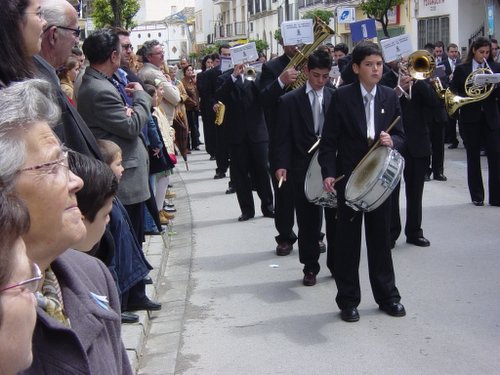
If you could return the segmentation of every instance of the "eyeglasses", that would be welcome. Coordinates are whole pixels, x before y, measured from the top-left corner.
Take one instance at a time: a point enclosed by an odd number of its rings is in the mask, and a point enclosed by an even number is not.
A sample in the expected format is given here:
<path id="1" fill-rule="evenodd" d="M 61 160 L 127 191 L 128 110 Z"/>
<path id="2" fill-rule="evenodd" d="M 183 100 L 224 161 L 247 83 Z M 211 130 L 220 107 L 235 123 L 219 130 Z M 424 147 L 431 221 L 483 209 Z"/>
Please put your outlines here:
<path id="1" fill-rule="evenodd" d="M 47 32 L 51 27 L 55 27 L 60 29 L 72 31 L 72 34 L 77 38 L 80 36 L 81 30 L 79 26 L 75 30 L 75 28 L 66 27 L 64 26 L 52 25 L 48 25 L 43 32 Z"/>
<path id="2" fill-rule="evenodd" d="M 161 52 L 151 53 L 149 54 L 151 55 L 163 55 L 166 53 L 163 51 L 159 51 Z"/>
<path id="3" fill-rule="evenodd" d="M 64 147 L 61 148 L 62 157 L 53 161 L 52 161 L 37 165 L 20 169 L 19 172 L 29 171 L 33 170 L 34 171 L 43 171 L 49 174 L 55 175 L 59 175 L 61 171 L 64 171 L 67 179 L 69 173 L 68 154 L 68 149 Z"/>
<path id="4" fill-rule="evenodd" d="M 81 30 L 79 26 L 76 29 L 62 26 L 57 26 L 55 27 L 65 30 L 73 31 L 72 32 L 75 37 L 79 37 L 81 32 Z"/>
<path id="5" fill-rule="evenodd" d="M 38 265 L 36 263 L 32 263 L 32 273 L 33 277 L 29 279 L 22 281 L 10 286 L 1 289 L 0 292 L 1 293 L 8 290 L 18 287 L 23 287 L 27 290 L 32 293 L 35 293 L 38 289 L 42 278 L 42 274 L 40 269 Z"/>
<path id="6" fill-rule="evenodd" d="M 40 20 L 44 20 L 44 13 L 43 9 L 40 9 L 34 12 L 25 12 L 25 14 L 33 14 L 37 16 Z"/>
<path id="7" fill-rule="evenodd" d="M 133 47 L 131 44 L 122 44 L 121 47 L 125 50 L 131 49 L 129 50 L 133 51 L 134 48 Z"/>

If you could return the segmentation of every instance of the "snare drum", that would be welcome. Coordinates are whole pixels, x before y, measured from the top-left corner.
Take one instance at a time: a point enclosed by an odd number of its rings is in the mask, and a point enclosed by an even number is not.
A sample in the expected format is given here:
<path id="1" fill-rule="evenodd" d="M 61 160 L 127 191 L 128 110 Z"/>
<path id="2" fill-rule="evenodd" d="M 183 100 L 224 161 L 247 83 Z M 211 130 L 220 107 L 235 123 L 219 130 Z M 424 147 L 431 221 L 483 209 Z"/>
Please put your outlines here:
<path id="1" fill-rule="evenodd" d="M 378 147 L 360 164 L 354 169 L 346 185 L 345 194 L 346 204 L 353 209 L 357 211 L 369 212 L 380 206 L 390 195 L 399 182 L 401 178 L 404 167 L 404 159 L 396 150 L 386 147 Z"/>
<path id="2" fill-rule="evenodd" d="M 305 195 L 309 202 L 323 207 L 332 208 L 337 208 L 337 198 L 335 193 L 331 192 L 326 192 L 323 188 L 323 180 L 321 172 L 321 168 L 318 161 L 318 151 L 316 151 L 311 160 L 305 177 L 304 187 L 304 191 Z"/>

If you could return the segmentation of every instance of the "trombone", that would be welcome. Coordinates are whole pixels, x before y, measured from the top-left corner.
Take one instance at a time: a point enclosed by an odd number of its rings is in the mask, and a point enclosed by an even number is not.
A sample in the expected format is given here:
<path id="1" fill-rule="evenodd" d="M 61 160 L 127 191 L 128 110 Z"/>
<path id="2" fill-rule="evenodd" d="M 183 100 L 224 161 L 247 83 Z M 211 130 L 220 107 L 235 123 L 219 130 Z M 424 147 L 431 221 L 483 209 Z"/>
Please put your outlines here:
<path id="1" fill-rule="evenodd" d="M 435 69 L 436 65 L 434 56 L 425 50 L 417 50 L 408 56 L 406 63 L 402 57 L 398 63 L 399 70 L 398 71 L 398 81 L 397 86 L 403 93 L 408 100 L 411 100 L 412 96 L 412 90 L 413 80 L 410 84 L 408 94 L 401 86 L 401 80 L 405 75 L 409 75 L 414 80 L 424 80 L 431 77 Z"/>

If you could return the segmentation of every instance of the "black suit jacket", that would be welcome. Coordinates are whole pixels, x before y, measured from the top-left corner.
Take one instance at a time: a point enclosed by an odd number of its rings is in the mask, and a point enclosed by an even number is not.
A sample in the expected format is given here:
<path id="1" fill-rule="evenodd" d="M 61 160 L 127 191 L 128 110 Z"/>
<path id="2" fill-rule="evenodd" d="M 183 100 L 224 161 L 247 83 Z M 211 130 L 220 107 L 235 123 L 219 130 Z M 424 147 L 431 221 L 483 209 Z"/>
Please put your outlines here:
<path id="1" fill-rule="evenodd" d="M 239 77 L 237 82 L 233 82 L 231 77 L 232 69 L 217 77 L 217 82 L 216 99 L 224 103 L 226 107 L 224 122 L 221 126 L 226 127 L 226 131 L 227 141 L 231 144 L 239 144 L 243 142 L 257 143 L 270 141 L 259 96 L 259 90 L 255 81 L 243 80 Z"/>
<path id="2" fill-rule="evenodd" d="M 206 99 L 206 104 L 207 108 L 213 108 L 213 107 L 217 101 L 215 94 L 217 89 L 217 78 L 222 74 L 221 70 L 220 65 L 216 67 L 205 72 L 203 81 L 204 81 L 205 88 L 204 91 Z"/>
<path id="3" fill-rule="evenodd" d="M 461 122 L 474 123 L 479 121 L 481 111 L 484 111 L 486 115 L 486 121 L 491 130 L 500 128 L 500 116 L 498 103 L 500 96 L 500 85 L 498 85 L 494 90 L 487 98 L 477 102 L 467 104 L 461 107 L 459 117 Z M 457 66 L 454 72 L 452 81 L 450 83 L 450 88 L 452 92 L 461 96 L 466 97 L 464 85 L 467 77 L 472 71 L 472 61 Z M 499 65 L 495 63 L 490 63 L 490 66 L 494 72 L 500 72 Z"/>
<path id="4" fill-rule="evenodd" d="M 279 85 L 278 78 L 290 61 L 289 57 L 284 54 L 274 59 L 269 61 L 262 66 L 262 72 L 260 77 L 259 84 L 261 98 L 264 108 L 265 119 L 271 136 L 276 125 L 276 114 L 278 99 L 287 92 Z"/>
<path id="5" fill-rule="evenodd" d="M 40 78 L 46 79 L 53 87 L 56 93 L 58 104 L 61 110 L 61 118 L 54 131 L 59 138 L 65 145 L 73 150 L 97 159 L 103 160 L 102 156 L 94 136 L 83 119 L 79 114 L 76 109 L 69 101 L 65 94 L 61 89 L 59 79 L 55 73 L 55 69 L 46 61 L 41 56 L 35 55 L 33 58 L 36 68 L 37 67 Z"/>
<path id="6" fill-rule="evenodd" d="M 279 101 L 277 115 L 277 127 L 273 141 L 275 148 L 272 153 L 271 158 L 272 169 L 275 170 L 282 168 L 289 170 L 293 169 L 306 170 L 314 153 L 315 152 L 307 153 L 317 140 L 315 132 L 312 110 L 308 96 L 306 93 L 306 84 L 282 96 Z M 332 95 L 334 90 L 325 86 L 323 93 L 323 109 L 329 108 Z"/>
<path id="7" fill-rule="evenodd" d="M 347 178 L 342 180 L 340 186 L 344 187 L 352 171 L 369 150 L 367 138 L 367 128 L 363 100 L 359 82 L 338 88 L 334 93 L 329 108 L 326 113 L 325 122 L 319 147 L 319 162 L 321 166 L 323 178 L 343 175 Z M 392 89 L 378 84 L 374 103 L 375 139 L 378 139 L 381 131 L 385 131 L 396 117 L 401 114 L 399 99 Z M 390 133 L 396 150 L 401 150 L 404 145 L 405 137 L 402 123 L 400 120 Z"/>
<path id="8" fill-rule="evenodd" d="M 425 80 L 419 80 L 413 83 L 411 100 L 406 98 L 404 95 L 399 98 L 402 112 L 403 124 L 406 138 L 405 147 L 401 151 L 404 156 L 421 157 L 426 157 L 431 155 L 430 127 L 432 119 L 431 113 L 442 106 L 441 101 L 432 86 Z M 392 72 L 387 72 L 383 77 L 380 83 L 394 89 L 397 85 L 397 76 Z"/>

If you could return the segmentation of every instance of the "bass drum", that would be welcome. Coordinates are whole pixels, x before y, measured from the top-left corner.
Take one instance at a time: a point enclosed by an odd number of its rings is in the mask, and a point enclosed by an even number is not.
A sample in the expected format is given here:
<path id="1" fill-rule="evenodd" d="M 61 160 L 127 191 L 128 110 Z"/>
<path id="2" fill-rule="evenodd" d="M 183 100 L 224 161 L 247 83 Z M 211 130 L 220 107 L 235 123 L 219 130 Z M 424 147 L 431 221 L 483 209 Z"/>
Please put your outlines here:
<path id="1" fill-rule="evenodd" d="M 316 151 L 311 160 L 305 177 L 304 187 L 304 191 L 305 195 L 309 202 L 323 207 L 332 208 L 337 208 L 337 198 L 335 193 L 331 192 L 326 192 L 323 188 L 323 179 L 321 173 L 321 168 L 318 161 L 318 151 Z"/>
<path id="2" fill-rule="evenodd" d="M 345 194 L 346 204 L 353 209 L 357 211 L 369 212 L 379 207 L 390 195 L 401 179 L 404 167 L 404 159 L 396 150 L 386 147 L 379 147 L 372 152 L 367 158 L 354 169 L 346 185 Z"/>

